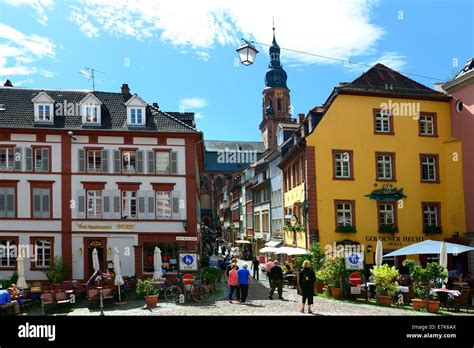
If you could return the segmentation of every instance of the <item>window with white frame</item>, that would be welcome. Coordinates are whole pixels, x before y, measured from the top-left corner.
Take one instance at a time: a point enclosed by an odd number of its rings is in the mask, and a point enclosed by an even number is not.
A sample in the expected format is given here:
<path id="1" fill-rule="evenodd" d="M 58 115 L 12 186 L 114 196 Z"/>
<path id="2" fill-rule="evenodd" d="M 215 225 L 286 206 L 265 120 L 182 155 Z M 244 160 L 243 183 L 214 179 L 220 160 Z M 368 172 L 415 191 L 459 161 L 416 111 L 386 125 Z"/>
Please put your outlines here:
<path id="1" fill-rule="evenodd" d="M 426 227 L 439 227 L 439 208 L 437 204 L 424 204 L 423 209 L 423 225 Z"/>
<path id="2" fill-rule="evenodd" d="M 13 171 L 15 167 L 15 161 L 14 148 L 12 147 L 0 147 L 0 171 Z"/>
<path id="3" fill-rule="evenodd" d="M 3 268 L 11 268 L 16 267 L 16 263 L 17 254 L 16 250 L 17 246 L 15 240 L 7 239 L 0 239 L 0 267 Z"/>
<path id="4" fill-rule="evenodd" d="M 50 240 L 35 239 L 35 251 L 36 261 L 35 263 L 37 268 L 48 268 L 51 266 L 52 256 L 52 244 Z"/>
<path id="5" fill-rule="evenodd" d="M 99 123 L 99 110 L 100 106 L 94 105 L 86 105 L 84 108 L 85 113 L 85 117 L 84 121 L 87 123 Z"/>
<path id="6" fill-rule="evenodd" d="M 144 109 L 142 108 L 131 108 L 130 111 L 130 124 L 133 125 L 143 125 L 144 123 Z"/>
<path id="7" fill-rule="evenodd" d="M 382 110 L 375 113 L 375 129 L 376 133 L 388 133 L 392 132 L 391 118 L 391 114 L 387 111 Z"/>
<path id="8" fill-rule="evenodd" d="M 335 177 L 338 178 L 350 178 L 351 176 L 351 157 L 350 153 L 346 152 L 338 152 L 334 154 L 335 168 Z"/>
<path id="9" fill-rule="evenodd" d="M 156 191 L 156 218 L 159 219 L 171 219 L 172 217 L 172 199 L 171 192 L 167 191 Z"/>
<path id="10" fill-rule="evenodd" d="M 388 180 L 393 179 L 393 156 L 389 154 L 380 154 L 382 155 L 377 155 L 377 179 L 384 180 Z"/>
<path id="11" fill-rule="evenodd" d="M 136 151 L 122 151 L 122 172 L 125 173 L 135 173 L 136 169 Z"/>
<path id="12" fill-rule="evenodd" d="M 51 122 L 53 118 L 53 106 L 50 104 L 38 104 L 36 105 L 37 109 L 37 117 L 36 121 L 40 121 Z"/>
<path id="13" fill-rule="evenodd" d="M 437 175 L 437 158 L 434 156 L 422 156 L 421 158 L 422 174 L 422 180 L 425 181 L 436 181 L 438 180 Z"/>
<path id="14" fill-rule="evenodd" d="M 423 135 L 431 135 L 431 136 L 435 135 L 435 120 L 434 116 L 430 115 L 425 115 L 421 114 L 419 119 L 420 127 L 420 134 Z"/>
<path id="15" fill-rule="evenodd" d="M 50 148 L 46 147 L 35 147 L 34 150 L 34 167 L 33 167 L 35 172 L 46 172 L 50 171 L 49 165 L 50 163 Z"/>
<path id="16" fill-rule="evenodd" d="M 159 174 L 169 174 L 171 170 L 170 156 L 170 152 L 166 151 L 157 151 L 156 154 L 156 173 Z"/>
<path id="17" fill-rule="evenodd" d="M 336 202 L 337 212 L 337 226 L 353 226 L 353 217 L 352 204 L 349 202 L 338 202 L 337 204 Z"/>
<path id="18" fill-rule="evenodd" d="M 394 204 L 380 204 L 379 207 L 379 219 L 380 225 L 391 226 L 395 226 Z"/>
<path id="19" fill-rule="evenodd" d="M 87 172 L 90 173 L 101 173 L 102 171 L 102 151 L 100 150 L 87 150 Z"/>
<path id="20" fill-rule="evenodd" d="M 137 192 L 135 191 L 124 191 L 126 190 L 122 191 L 122 218 L 129 219 L 137 218 Z"/>
<path id="21" fill-rule="evenodd" d="M 87 193 L 87 208 L 86 215 L 87 213 L 87 218 L 102 218 L 103 214 L 103 203 L 102 190 L 88 190 Z"/>

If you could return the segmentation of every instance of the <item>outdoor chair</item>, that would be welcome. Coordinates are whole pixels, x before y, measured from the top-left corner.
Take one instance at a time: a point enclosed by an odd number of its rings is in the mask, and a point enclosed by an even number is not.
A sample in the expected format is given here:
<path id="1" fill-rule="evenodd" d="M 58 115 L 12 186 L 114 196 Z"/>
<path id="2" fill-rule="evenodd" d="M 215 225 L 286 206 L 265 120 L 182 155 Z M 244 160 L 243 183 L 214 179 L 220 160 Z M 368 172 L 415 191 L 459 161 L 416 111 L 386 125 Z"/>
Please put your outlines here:
<path id="1" fill-rule="evenodd" d="M 457 309 L 459 312 L 461 307 L 465 307 L 466 311 L 469 312 L 469 308 L 470 304 L 469 302 L 470 298 L 470 290 L 464 289 L 461 290 L 461 295 L 457 298 L 455 300 L 455 305 Z"/>
<path id="2" fill-rule="evenodd" d="M 442 291 L 438 292 L 437 291 L 438 301 L 439 301 L 441 306 L 445 308 L 449 311 L 452 305 L 454 309 L 455 301 L 452 297 L 450 297 L 449 293 Z"/>
<path id="3" fill-rule="evenodd" d="M 89 288 L 91 289 L 87 289 L 87 300 L 90 301 L 95 301 L 99 300 L 99 290 L 96 288 Z"/>
<path id="4" fill-rule="evenodd" d="M 45 306 L 55 304 L 54 296 L 53 293 L 49 292 L 43 294 L 42 293 L 41 298 L 42 314 L 45 315 Z"/>
<path id="5" fill-rule="evenodd" d="M 65 292 L 62 291 L 55 293 L 55 297 L 56 303 L 60 304 L 64 304 L 72 302 L 71 301 L 67 293 Z"/>

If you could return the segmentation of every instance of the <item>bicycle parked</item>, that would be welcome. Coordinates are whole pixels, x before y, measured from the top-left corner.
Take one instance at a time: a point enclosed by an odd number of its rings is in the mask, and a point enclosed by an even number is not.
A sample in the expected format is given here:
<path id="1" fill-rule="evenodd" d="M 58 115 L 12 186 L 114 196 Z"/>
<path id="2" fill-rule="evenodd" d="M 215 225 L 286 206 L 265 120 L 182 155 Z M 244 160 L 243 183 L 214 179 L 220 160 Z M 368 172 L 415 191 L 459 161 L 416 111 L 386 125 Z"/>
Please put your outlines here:
<path id="1" fill-rule="evenodd" d="M 184 302 L 191 298 L 196 302 L 200 303 L 208 301 L 210 297 L 209 290 L 208 286 L 204 285 L 202 281 L 199 277 L 195 276 L 185 278 L 185 276 L 179 276 L 178 274 L 177 284 L 172 285 L 167 288 L 164 293 L 164 296 L 167 302 L 176 303 L 180 301 L 181 296 L 184 296 Z"/>

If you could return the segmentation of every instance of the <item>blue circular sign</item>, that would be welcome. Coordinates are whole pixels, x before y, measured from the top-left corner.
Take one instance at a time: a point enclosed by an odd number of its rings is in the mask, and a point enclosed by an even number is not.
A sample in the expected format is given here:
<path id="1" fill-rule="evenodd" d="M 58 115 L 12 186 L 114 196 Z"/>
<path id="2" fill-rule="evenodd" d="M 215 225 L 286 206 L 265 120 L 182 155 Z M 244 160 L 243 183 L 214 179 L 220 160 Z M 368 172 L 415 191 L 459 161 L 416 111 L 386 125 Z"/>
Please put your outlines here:
<path id="1" fill-rule="evenodd" d="M 184 264 L 188 265 L 192 265 L 194 261 L 194 258 L 190 255 L 185 255 L 182 259 Z"/>
<path id="2" fill-rule="evenodd" d="M 351 254 L 348 259 L 351 264 L 357 265 L 359 262 L 360 257 L 359 256 L 358 254 Z"/>

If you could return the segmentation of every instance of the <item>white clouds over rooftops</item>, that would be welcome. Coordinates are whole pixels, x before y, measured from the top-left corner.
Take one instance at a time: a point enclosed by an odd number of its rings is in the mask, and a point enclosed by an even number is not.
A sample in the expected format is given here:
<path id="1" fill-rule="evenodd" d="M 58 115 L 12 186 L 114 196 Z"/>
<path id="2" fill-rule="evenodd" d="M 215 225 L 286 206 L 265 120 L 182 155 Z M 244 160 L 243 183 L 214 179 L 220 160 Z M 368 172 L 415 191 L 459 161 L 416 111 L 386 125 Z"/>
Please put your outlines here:
<path id="1" fill-rule="evenodd" d="M 27 35 L 7 25 L 0 23 L 0 76 L 25 75 L 29 75 L 39 73 L 46 77 L 51 77 L 52 73 L 43 69 L 39 69 L 31 65 L 38 60 L 46 57 L 55 58 L 55 44 L 48 38 L 33 34 Z"/>
<path id="2" fill-rule="evenodd" d="M 181 49 L 188 48 L 193 49 L 198 57 L 204 57 L 208 60 L 210 51 L 217 45 L 224 46 L 237 46 L 243 37 L 267 44 L 271 43 L 272 16 L 276 19 L 277 39 L 280 46 L 321 55 L 346 59 L 375 53 L 375 46 L 384 34 L 384 30 L 371 21 L 371 13 L 378 0 L 356 0 L 352 1 L 336 0 L 327 1 L 313 0 L 294 0 L 289 3 L 283 0 L 274 0 L 270 5 L 265 1 L 239 0 L 172 0 L 138 1 L 120 0 L 111 1 L 101 0 L 83 0 L 70 8 L 70 17 L 88 37 L 96 37 L 104 33 L 119 37 L 133 37 L 139 40 L 144 40 L 156 37 Z M 286 51 L 282 57 L 286 61 L 305 64 L 316 63 L 329 63 L 333 61 Z M 267 47 L 260 48 L 267 52 Z"/>
<path id="3" fill-rule="evenodd" d="M 48 18 L 46 14 L 46 9 L 52 9 L 54 5 L 54 0 L 3 0 L 4 2 L 14 6 L 29 6 L 33 8 L 36 12 L 37 16 L 37 21 L 43 25 L 46 25 Z"/>
<path id="4" fill-rule="evenodd" d="M 181 106 L 186 109 L 196 109 L 203 108 L 207 106 L 207 100 L 206 100 L 202 98 L 185 98 L 180 101 L 180 106 Z"/>

